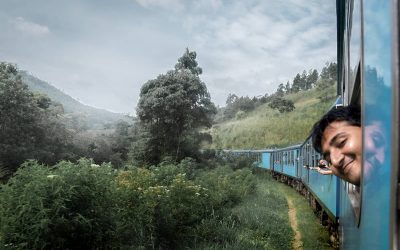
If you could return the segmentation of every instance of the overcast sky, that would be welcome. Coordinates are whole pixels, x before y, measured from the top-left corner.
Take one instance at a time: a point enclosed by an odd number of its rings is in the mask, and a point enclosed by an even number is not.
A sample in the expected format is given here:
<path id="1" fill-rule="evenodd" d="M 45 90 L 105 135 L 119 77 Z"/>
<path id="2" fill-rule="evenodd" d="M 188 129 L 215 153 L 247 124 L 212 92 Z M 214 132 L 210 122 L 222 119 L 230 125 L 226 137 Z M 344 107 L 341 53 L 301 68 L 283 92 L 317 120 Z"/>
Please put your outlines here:
<path id="1" fill-rule="evenodd" d="M 134 113 L 142 84 L 173 68 L 178 59 L 184 52 L 186 47 L 197 52 L 198 65 L 203 68 L 202 80 L 206 83 L 212 99 L 217 105 L 224 106 L 228 93 L 234 93 L 240 96 L 256 96 L 274 92 L 279 84 L 293 79 L 296 73 L 312 68 L 321 69 L 326 61 L 336 61 L 336 37 L 335 0 L 248 0 L 244 1 L 198 0 L 58 0 L 0 0 L 0 61 L 16 63 L 20 69 L 26 70 L 41 79 L 46 81 L 85 104 L 117 112 Z"/>

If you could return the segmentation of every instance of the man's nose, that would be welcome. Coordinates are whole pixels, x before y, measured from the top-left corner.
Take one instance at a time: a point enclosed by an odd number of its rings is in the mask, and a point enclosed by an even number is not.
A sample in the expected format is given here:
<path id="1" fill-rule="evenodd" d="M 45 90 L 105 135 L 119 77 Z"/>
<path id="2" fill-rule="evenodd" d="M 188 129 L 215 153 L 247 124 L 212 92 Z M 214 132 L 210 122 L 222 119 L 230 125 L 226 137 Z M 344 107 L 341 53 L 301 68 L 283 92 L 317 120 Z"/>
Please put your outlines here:
<path id="1" fill-rule="evenodd" d="M 344 156 L 340 149 L 332 149 L 330 155 L 331 164 L 335 167 L 337 168 L 341 166 L 343 163 Z"/>

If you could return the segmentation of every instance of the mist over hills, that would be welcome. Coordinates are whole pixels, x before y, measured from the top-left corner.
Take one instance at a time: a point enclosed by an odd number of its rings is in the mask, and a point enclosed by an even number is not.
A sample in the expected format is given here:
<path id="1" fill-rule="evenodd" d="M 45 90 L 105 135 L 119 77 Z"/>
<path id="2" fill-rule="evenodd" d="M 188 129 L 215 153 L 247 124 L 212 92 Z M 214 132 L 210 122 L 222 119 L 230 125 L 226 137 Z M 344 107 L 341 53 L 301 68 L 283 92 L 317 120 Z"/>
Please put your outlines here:
<path id="1" fill-rule="evenodd" d="M 38 92 L 47 95 L 51 100 L 59 103 L 63 106 L 65 115 L 70 116 L 78 122 L 83 126 L 89 129 L 102 129 L 106 127 L 109 127 L 113 124 L 121 120 L 128 120 L 127 116 L 124 114 L 111 112 L 106 110 L 93 107 L 83 104 L 78 101 L 50 84 L 32 75 L 25 71 L 20 71 L 20 74 L 24 83 L 34 92 Z"/>

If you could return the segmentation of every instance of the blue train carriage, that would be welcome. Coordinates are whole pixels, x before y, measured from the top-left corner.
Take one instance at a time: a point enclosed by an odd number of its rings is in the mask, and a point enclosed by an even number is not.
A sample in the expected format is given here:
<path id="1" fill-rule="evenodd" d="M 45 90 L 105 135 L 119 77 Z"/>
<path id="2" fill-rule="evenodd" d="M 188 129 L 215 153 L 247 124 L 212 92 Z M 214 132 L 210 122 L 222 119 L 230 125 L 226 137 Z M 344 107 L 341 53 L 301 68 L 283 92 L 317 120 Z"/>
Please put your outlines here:
<path id="1" fill-rule="evenodd" d="M 263 168 L 269 169 L 270 168 L 270 164 L 266 162 L 264 162 L 264 159 L 269 159 L 269 157 L 265 156 L 264 155 L 264 154 L 269 156 L 270 152 L 273 152 L 270 150 L 231 150 L 225 149 L 221 151 L 225 154 L 234 156 L 239 157 L 241 156 L 251 160 L 253 166 Z"/>
<path id="2" fill-rule="evenodd" d="M 311 200 L 311 203 L 314 208 L 318 210 L 322 210 L 321 217 L 321 221 L 325 220 L 324 216 L 327 215 L 332 223 L 337 223 L 338 213 L 338 196 L 339 180 L 336 176 L 332 175 L 325 175 L 318 172 L 319 161 L 323 157 L 317 152 L 316 152 L 312 146 L 311 137 L 308 137 L 305 142 L 301 146 L 301 160 L 302 164 L 301 171 L 301 178 L 303 183 L 311 193 L 313 197 Z M 318 203 L 313 200 L 315 199 Z M 318 208 L 315 206 L 320 206 Z"/>
<path id="3" fill-rule="evenodd" d="M 299 179 L 299 160 L 298 160 L 300 153 L 300 145 L 294 145 L 296 146 L 292 146 L 280 149 L 274 150 L 272 154 L 273 170 L 278 173 L 280 173 L 291 178 L 298 179 Z"/>
<path id="4" fill-rule="evenodd" d="M 262 168 L 263 169 L 270 170 L 273 168 L 273 164 L 272 157 L 273 150 L 269 149 L 264 149 L 266 150 L 255 150 L 256 153 L 257 151 L 260 155 L 260 161 L 258 165 L 258 167 Z"/>
<path id="5" fill-rule="evenodd" d="M 399 55 L 399 1 L 377 0 L 373 1 L 351 0 L 337 0 L 338 76 L 338 94 L 342 97 L 343 105 L 355 104 L 361 106 L 362 116 L 363 166 L 360 186 L 355 186 L 340 180 L 340 186 L 339 216 L 342 249 L 397 249 L 399 245 L 399 204 L 399 170 Z"/>

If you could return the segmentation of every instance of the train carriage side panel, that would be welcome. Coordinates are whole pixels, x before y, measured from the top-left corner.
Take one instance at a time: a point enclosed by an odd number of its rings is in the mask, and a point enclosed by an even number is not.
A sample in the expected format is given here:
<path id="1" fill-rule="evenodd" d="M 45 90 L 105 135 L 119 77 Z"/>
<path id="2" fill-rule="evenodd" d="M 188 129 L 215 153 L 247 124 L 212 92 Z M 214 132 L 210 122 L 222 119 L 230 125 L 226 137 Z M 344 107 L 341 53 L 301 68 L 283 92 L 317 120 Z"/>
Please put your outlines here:
<path id="1" fill-rule="evenodd" d="M 319 173 L 315 170 L 310 170 L 309 175 L 309 183 L 308 185 L 310 189 L 318 198 L 323 204 L 330 214 L 333 219 L 338 218 L 338 213 L 336 204 L 337 200 L 337 186 L 339 181 L 337 177 L 333 175 L 323 175 Z"/>
<path id="2" fill-rule="evenodd" d="M 302 182 L 306 185 L 308 185 L 309 179 L 309 155 L 310 147 L 309 143 L 304 143 L 301 147 L 300 166 L 299 166 L 301 169 L 301 176 Z"/>
<path id="3" fill-rule="evenodd" d="M 271 169 L 271 153 L 269 152 L 262 152 L 261 155 L 261 162 L 260 167 L 266 169 Z"/>
<path id="4" fill-rule="evenodd" d="M 294 155 L 295 149 L 288 149 L 290 150 L 283 151 L 283 158 L 284 156 L 283 165 L 283 173 L 294 178 L 297 178 L 296 174 L 296 170 L 294 162 Z"/>

